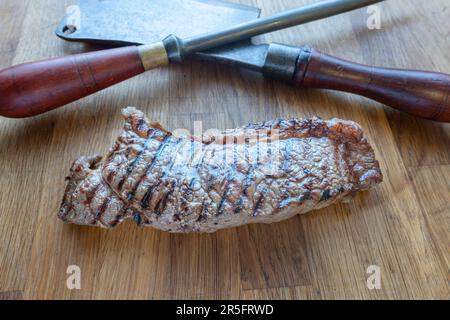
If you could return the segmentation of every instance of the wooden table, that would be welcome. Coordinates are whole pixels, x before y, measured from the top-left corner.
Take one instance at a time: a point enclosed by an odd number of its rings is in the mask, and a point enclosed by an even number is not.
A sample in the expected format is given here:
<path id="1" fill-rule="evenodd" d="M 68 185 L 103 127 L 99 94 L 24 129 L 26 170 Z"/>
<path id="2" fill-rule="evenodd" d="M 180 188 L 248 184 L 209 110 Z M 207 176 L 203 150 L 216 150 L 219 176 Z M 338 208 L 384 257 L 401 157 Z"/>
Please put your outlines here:
<path id="1" fill-rule="evenodd" d="M 20 120 L 0 119 L 0 299 L 71 299 L 130 298 L 156 299 L 181 298 L 310 299 L 333 298 L 450 298 L 450 126 L 417 119 L 387 108 L 375 102 L 352 95 L 331 92 L 303 91 L 240 71 L 205 63 L 189 62 L 184 65 L 153 71 L 58 110 L 32 119 Z M 351 203 L 338 205 L 274 225 L 252 225 L 208 235 L 173 235 L 149 229 L 138 229 L 130 221 L 111 231 L 64 225 L 56 218 L 71 161 L 80 156 L 107 152 L 121 128 L 120 108 L 129 105 L 137 106 L 169 129 L 193 127 L 194 121 L 203 121 L 203 128 L 232 128 L 251 122 L 280 117 L 337 117 L 357 121 L 363 126 L 379 157 L 385 177 L 384 183 L 373 190 L 360 195 Z M 450 8 L 447 0 L 395 0 L 380 5 L 382 26 L 381 30 L 369 30 L 366 25 L 367 11 L 362 10 L 262 37 L 266 40 L 300 45 L 308 43 L 323 51 L 356 61 L 375 65 L 435 70 L 450 73 Z M 58 40 L 52 32 L 71 1 L 43 0 L 0 0 L 0 67 L 45 58 L 80 52 L 94 48 Z M 313 1 L 242 0 L 241 2 L 260 6 L 268 14 Z M 81 269 L 81 290 L 69 290 L 66 286 L 68 265 L 78 265 Z M 373 264 L 381 269 L 381 290 L 369 290 L 366 285 L 367 268 Z"/>

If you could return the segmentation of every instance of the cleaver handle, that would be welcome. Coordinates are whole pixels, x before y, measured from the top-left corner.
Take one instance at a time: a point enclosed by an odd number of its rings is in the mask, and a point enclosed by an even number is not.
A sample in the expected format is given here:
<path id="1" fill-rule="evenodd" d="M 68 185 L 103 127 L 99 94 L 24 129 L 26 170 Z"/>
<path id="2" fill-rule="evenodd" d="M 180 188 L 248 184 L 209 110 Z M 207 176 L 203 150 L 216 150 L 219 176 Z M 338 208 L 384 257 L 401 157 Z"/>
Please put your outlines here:
<path id="1" fill-rule="evenodd" d="M 87 96 L 149 70 L 169 63 L 163 43 L 156 43 L 139 47 L 133 46 L 74 55 L 53 59 L 17 65 L 0 71 L 0 116 L 15 118 L 23 118 L 38 115 L 57 108 Z"/>
<path id="2" fill-rule="evenodd" d="M 323 53 L 305 46 L 302 50 L 298 60 L 294 78 L 294 83 L 298 86 L 308 88 L 328 89 L 352 93 L 367 97 L 399 110 L 415 116 L 441 122 L 450 122 L 450 75 L 434 72 L 381 68 L 353 63 Z"/>

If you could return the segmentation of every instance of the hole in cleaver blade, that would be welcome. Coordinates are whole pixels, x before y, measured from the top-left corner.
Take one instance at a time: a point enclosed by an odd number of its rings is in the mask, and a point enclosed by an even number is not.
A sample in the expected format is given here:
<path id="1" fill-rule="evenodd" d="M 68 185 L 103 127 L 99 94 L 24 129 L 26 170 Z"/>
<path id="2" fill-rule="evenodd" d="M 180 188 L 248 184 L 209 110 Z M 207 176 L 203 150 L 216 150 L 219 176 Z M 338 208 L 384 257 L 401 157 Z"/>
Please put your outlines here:
<path id="1" fill-rule="evenodd" d="M 257 8 L 220 0 L 79 0 L 78 4 L 69 6 L 66 11 L 66 15 L 56 31 L 57 36 L 68 41 L 75 41 L 97 43 L 109 46 L 118 46 L 151 43 L 162 40 L 171 34 L 184 38 L 222 29 L 258 18 L 261 10 Z"/>

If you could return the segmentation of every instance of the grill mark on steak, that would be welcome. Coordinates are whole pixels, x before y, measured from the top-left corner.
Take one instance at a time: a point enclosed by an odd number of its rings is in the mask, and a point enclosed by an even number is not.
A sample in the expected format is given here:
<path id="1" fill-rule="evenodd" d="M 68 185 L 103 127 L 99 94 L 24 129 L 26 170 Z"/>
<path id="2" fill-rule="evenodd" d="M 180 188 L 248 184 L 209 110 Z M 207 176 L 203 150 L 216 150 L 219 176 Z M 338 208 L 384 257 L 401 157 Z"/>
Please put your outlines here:
<path id="1" fill-rule="evenodd" d="M 281 163 L 280 170 L 281 171 L 287 176 L 288 176 L 288 170 L 290 162 L 291 157 L 289 155 L 291 151 L 292 145 L 294 141 L 294 139 L 289 139 L 284 143 L 283 158 L 283 162 Z M 286 187 L 287 182 L 286 180 L 280 188 L 282 190 L 284 190 L 284 192 L 281 196 L 281 198 L 278 203 L 277 206 L 278 209 L 282 209 L 284 206 L 281 204 L 289 198 L 288 190 L 287 192 Z"/>
<path id="2" fill-rule="evenodd" d="M 149 203 L 154 190 L 156 185 L 153 185 L 149 187 L 144 195 L 142 200 L 141 201 L 141 207 L 145 209 L 146 209 L 149 207 Z M 159 184 L 158 185 L 159 187 Z"/>
<path id="3" fill-rule="evenodd" d="M 201 183 L 201 174 L 200 169 L 204 163 L 204 160 L 206 156 L 207 151 L 201 150 L 200 160 L 194 167 L 196 171 L 196 176 L 191 179 L 186 190 L 187 196 L 192 196 L 192 190 L 194 186 L 197 182 Z M 197 219 L 199 222 L 202 218 L 206 203 L 206 200 L 202 200 L 201 211 Z M 182 211 L 185 212 L 188 210 L 188 205 L 184 198 L 181 199 Z M 213 182 L 212 178 L 210 176 L 208 183 L 207 192 L 209 192 Z M 212 141 L 207 141 L 209 142 L 204 145 L 208 145 L 215 140 L 213 137 Z M 193 163 L 193 157 L 190 162 Z M 177 217 L 181 219 L 178 214 Z M 172 195 L 173 191 L 169 194 Z M 215 150 L 213 149 L 213 150 L 215 154 Z M 194 141 L 191 142 L 194 143 Z"/>
<path id="4" fill-rule="evenodd" d="M 197 169 L 197 173 L 199 176 L 199 172 L 198 170 L 203 166 L 205 157 L 206 156 L 206 152 L 202 151 L 201 154 L 201 158 L 199 162 L 195 165 L 196 171 Z"/>
<path id="5" fill-rule="evenodd" d="M 146 167 L 143 173 L 137 180 L 132 189 L 127 195 L 127 199 L 130 203 L 135 198 L 135 194 L 140 185 L 145 177 L 146 177 L 148 173 L 154 166 L 156 162 L 159 158 L 167 145 L 167 140 L 171 139 L 171 135 L 167 134 L 166 134 L 163 139 L 157 150 L 155 155 L 150 162 Z M 120 188 L 119 191 L 121 191 Z"/>
<path id="6" fill-rule="evenodd" d="M 211 190 L 214 180 L 214 176 L 212 175 L 210 171 L 208 171 L 209 176 L 208 174 L 207 184 L 205 190 L 207 194 L 209 194 Z M 206 202 L 208 201 L 208 197 L 202 201 L 201 210 L 201 211 L 197 220 L 198 221 L 200 221 L 205 218 Z M 215 154 L 215 149 L 212 149 L 211 154 L 211 158 L 213 158 Z M 206 149 L 204 157 L 205 155 L 206 157 L 206 152 L 209 152 Z"/>
<path id="7" fill-rule="evenodd" d="M 166 208 L 168 199 L 172 194 L 174 190 L 176 184 L 175 181 L 172 181 L 169 190 L 169 192 L 165 193 L 165 194 L 158 202 L 155 209 L 155 214 L 157 215 L 161 215 L 164 211 Z"/>
<path id="8" fill-rule="evenodd" d="M 263 205 L 265 200 L 265 197 L 268 191 L 267 185 L 263 185 L 261 192 L 260 190 L 260 195 L 254 206 L 252 214 L 252 216 L 256 216 Z M 268 131 L 267 148 L 267 154 L 269 161 L 269 168 L 273 168 L 272 165 L 273 165 L 271 156 L 272 154 L 272 131 Z M 259 158 L 257 158 L 257 163 L 261 162 L 260 161 Z M 258 151 L 258 157 L 259 157 L 260 153 Z"/>
<path id="9" fill-rule="evenodd" d="M 297 204 L 300 205 L 304 203 L 306 201 L 311 199 L 311 196 L 312 194 L 310 190 L 306 190 L 304 194 L 299 197 L 293 198 L 289 198 L 289 197 L 285 199 L 278 204 L 277 209 L 280 210 L 285 208 L 293 204 Z"/>
<path id="10" fill-rule="evenodd" d="M 224 212 L 224 205 L 227 200 L 229 192 L 230 192 L 231 184 L 235 178 L 235 174 L 237 167 L 237 137 L 233 137 L 233 162 L 227 173 L 227 177 L 226 179 L 224 191 L 218 208 L 218 215 L 222 215 Z M 225 151 L 225 155 L 226 157 L 226 153 Z"/>
<path id="11" fill-rule="evenodd" d="M 152 129 L 148 129 L 152 131 L 151 135 L 150 132 L 145 142 L 143 147 L 135 158 L 130 164 L 127 168 L 126 173 L 121 179 L 118 184 L 116 189 L 120 192 L 125 182 L 131 174 L 139 161 L 140 161 L 147 150 L 149 145 L 149 142 L 155 137 L 158 132 L 158 130 Z M 126 154 L 127 159 L 129 155 L 130 154 Z"/>
<path id="12" fill-rule="evenodd" d="M 179 138 L 176 143 L 175 147 L 175 151 L 170 160 L 164 171 L 159 183 L 152 185 L 149 186 L 141 201 L 141 204 L 142 208 L 146 209 L 149 207 L 149 203 L 152 197 L 154 190 L 160 186 L 162 180 L 172 168 L 178 155 L 178 152 L 183 145 L 182 143 L 183 139 Z M 150 170 L 146 170 L 146 175 L 147 173 Z M 133 192 L 136 192 L 137 188 L 136 190 Z"/>
<path id="13" fill-rule="evenodd" d="M 93 188 L 89 191 L 86 192 L 86 198 L 85 205 L 89 207 L 90 207 L 93 199 L 99 188 L 101 184 L 100 182 L 96 184 L 95 184 Z"/>
<path id="14" fill-rule="evenodd" d="M 142 216 L 138 213 L 134 213 L 133 218 L 134 222 L 139 226 L 141 225 L 142 221 Z"/>
<path id="15" fill-rule="evenodd" d="M 315 118 L 308 120 L 280 120 L 250 125 L 238 129 L 226 131 L 219 135 L 220 139 L 184 137 L 183 141 L 193 141 L 206 148 L 201 154 L 194 155 L 188 144 L 180 155 L 181 164 L 175 168 L 173 156 L 178 153 L 180 142 L 168 138 L 169 133 L 157 124 L 149 124 L 142 113 L 133 108 L 127 108 L 123 111 L 127 122 L 115 145 L 106 157 L 83 157 L 74 162 L 59 215 L 65 222 L 106 227 L 111 227 L 125 219 L 132 218 L 139 224 L 171 232 L 213 232 L 219 229 L 251 223 L 268 223 L 289 218 L 295 214 L 326 206 L 351 196 L 358 191 L 368 189 L 382 181 L 382 175 L 372 149 L 363 135 L 361 128 L 353 122 L 335 119 L 327 121 Z M 280 154 L 276 154 L 275 138 L 283 144 Z M 152 184 L 153 192 L 138 186 L 141 181 L 147 185 Z M 220 150 L 234 152 L 233 158 L 220 154 Z M 148 209 L 142 197 L 144 192 L 148 193 Z M 117 182 L 124 178 L 121 191 L 117 191 Z M 243 146 L 238 138 L 249 137 Z M 93 192 L 100 178 L 102 182 L 97 191 Z M 133 197 L 128 197 L 126 192 L 135 190 Z M 150 136 L 155 136 L 155 142 L 150 145 Z M 120 177 L 127 172 L 131 172 L 129 177 Z M 237 155 L 242 149 L 246 157 Z M 147 143 L 146 151 L 139 149 Z M 87 202 L 94 204 L 92 210 Z M 136 160 L 135 156 L 147 160 Z M 224 137 L 234 138 L 232 142 Z M 270 138 L 266 139 L 268 129 Z M 153 131 L 147 130 L 151 126 Z"/>
<path id="16" fill-rule="evenodd" d="M 192 189 L 196 181 L 196 177 L 194 176 L 195 177 L 191 178 L 185 190 L 185 194 L 180 200 L 181 206 L 179 211 L 182 212 L 186 213 L 188 210 L 188 201 L 185 199 L 192 196 Z M 191 145 L 189 149 L 190 153 L 189 158 L 189 162 L 185 165 L 190 168 L 192 166 L 196 169 L 197 173 L 196 173 L 198 176 L 198 170 L 197 165 L 193 166 L 196 152 L 195 144 L 195 140 L 193 136 L 190 140 Z M 174 188 L 176 184 L 176 182 L 174 185 L 174 181 L 171 181 L 172 186 L 169 190 L 168 194 L 164 195 L 165 201 L 163 202 L 167 203 L 167 199 L 174 191 L 173 187 Z M 161 203 L 161 198 L 160 201 Z M 159 202 L 158 205 L 159 207 Z"/>
<path id="17" fill-rule="evenodd" d="M 257 155 L 256 158 L 256 164 L 253 169 L 253 173 L 252 182 L 255 175 L 255 173 L 257 169 L 261 166 L 260 159 L 260 140 L 258 136 L 256 144 Z M 263 199 L 260 197 L 253 206 L 252 212 L 252 216 L 255 216 L 255 213 L 259 208 Z M 256 193 L 256 190 L 255 191 Z"/>
<path id="18" fill-rule="evenodd" d="M 259 159 L 259 139 L 257 140 L 256 145 L 256 150 L 257 154 L 256 159 L 256 164 L 251 163 L 250 154 L 250 139 L 246 139 L 245 149 L 246 159 L 247 163 L 250 163 L 249 167 L 245 176 L 242 186 L 242 194 L 238 202 L 238 206 L 234 209 L 234 213 L 237 214 L 242 211 L 244 202 L 244 198 L 248 198 L 248 189 L 251 185 L 255 176 L 255 172 L 258 167 Z"/>
<path id="19" fill-rule="evenodd" d="M 269 132 L 268 130 L 267 151 L 267 156 L 269 160 L 269 172 L 272 172 L 273 168 L 273 162 L 272 155 L 273 157 L 272 142 L 272 128 Z"/>
<path id="20" fill-rule="evenodd" d="M 116 173 L 114 170 L 111 170 L 108 174 L 106 178 L 106 181 L 111 184 L 114 177 Z"/>
<path id="21" fill-rule="evenodd" d="M 288 174 L 288 170 L 290 162 L 291 157 L 289 155 L 291 152 L 292 145 L 294 141 L 294 139 L 290 139 L 284 143 L 284 147 L 283 162 L 281 168 L 281 169 L 284 173 Z"/>
<path id="22" fill-rule="evenodd" d="M 257 201 L 256 202 L 253 209 L 252 215 L 253 217 L 257 216 L 258 212 L 260 209 L 263 203 L 265 198 L 265 193 L 267 192 L 267 188 L 268 187 L 264 186 L 261 191 Z"/>
<path id="23" fill-rule="evenodd" d="M 244 147 L 245 159 L 246 163 L 250 165 L 245 175 L 242 186 L 242 191 L 241 189 L 242 194 L 239 199 L 237 204 L 234 210 L 234 213 L 237 214 L 243 210 L 244 197 L 246 197 L 248 188 L 250 186 L 250 182 L 251 176 L 253 173 L 253 164 L 250 164 L 250 156 L 249 147 L 250 149 L 249 142 L 250 142 L 248 137 L 246 137 L 245 140 L 245 149 Z"/>
<path id="24" fill-rule="evenodd" d="M 101 218 L 105 211 L 108 206 L 109 203 L 111 199 L 111 196 L 109 195 L 107 196 L 106 196 L 104 200 L 100 206 L 97 210 L 95 216 L 95 222 L 97 222 L 102 219 Z"/>
<path id="25" fill-rule="evenodd" d="M 195 141 L 192 137 L 190 141 L 191 142 L 190 149 L 190 156 L 189 165 L 192 165 L 193 161 L 194 163 L 195 153 Z"/>

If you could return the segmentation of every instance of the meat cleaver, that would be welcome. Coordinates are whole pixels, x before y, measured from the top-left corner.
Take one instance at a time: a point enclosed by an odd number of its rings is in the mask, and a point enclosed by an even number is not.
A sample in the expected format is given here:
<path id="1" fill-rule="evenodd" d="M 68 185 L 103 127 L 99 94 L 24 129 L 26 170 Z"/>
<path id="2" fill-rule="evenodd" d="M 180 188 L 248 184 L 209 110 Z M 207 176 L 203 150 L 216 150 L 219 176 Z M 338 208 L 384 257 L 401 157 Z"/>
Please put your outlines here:
<path id="1" fill-rule="evenodd" d="M 186 38 L 220 30 L 259 18 L 261 10 L 258 8 L 229 2 L 221 0 L 79 0 L 77 5 L 68 6 L 66 15 L 55 31 L 57 36 L 68 41 L 76 41 L 94 43 L 112 47 L 145 44 L 161 41 L 170 35 L 174 34 L 181 38 Z M 234 47 L 242 49 L 246 46 L 252 47 L 251 40 L 247 39 L 233 45 L 228 45 L 211 53 L 203 53 L 196 58 L 216 57 L 221 54 L 228 56 Z"/>

